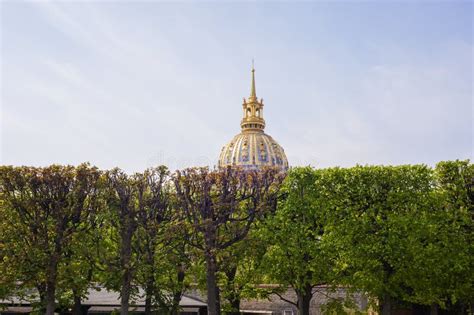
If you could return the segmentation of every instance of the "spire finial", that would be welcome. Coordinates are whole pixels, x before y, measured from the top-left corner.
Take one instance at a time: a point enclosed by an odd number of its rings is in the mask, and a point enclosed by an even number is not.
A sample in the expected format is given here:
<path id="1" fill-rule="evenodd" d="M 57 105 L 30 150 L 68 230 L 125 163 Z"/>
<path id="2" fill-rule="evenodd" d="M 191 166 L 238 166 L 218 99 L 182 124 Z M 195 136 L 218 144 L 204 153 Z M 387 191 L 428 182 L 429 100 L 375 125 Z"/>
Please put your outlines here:
<path id="1" fill-rule="evenodd" d="M 255 78 L 255 72 L 254 65 L 254 61 L 252 58 L 252 76 L 251 89 L 251 93 L 250 97 L 256 99 L 256 95 Z"/>

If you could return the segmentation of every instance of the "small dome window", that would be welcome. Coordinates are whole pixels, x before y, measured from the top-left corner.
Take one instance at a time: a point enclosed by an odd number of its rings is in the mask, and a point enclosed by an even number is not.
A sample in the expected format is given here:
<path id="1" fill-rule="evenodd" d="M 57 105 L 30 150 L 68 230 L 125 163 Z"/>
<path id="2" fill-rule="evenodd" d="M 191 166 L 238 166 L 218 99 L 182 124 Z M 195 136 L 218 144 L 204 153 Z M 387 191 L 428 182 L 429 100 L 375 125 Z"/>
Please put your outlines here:
<path id="1" fill-rule="evenodd" d="M 251 109 L 249 108 L 247 108 L 247 116 L 250 116 L 251 114 Z"/>
<path id="2" fill-rule="evenodd" d="M 256 116 L 259 117 L 260 117 L 260 111 L 258 108 L 256 111 Z"/>

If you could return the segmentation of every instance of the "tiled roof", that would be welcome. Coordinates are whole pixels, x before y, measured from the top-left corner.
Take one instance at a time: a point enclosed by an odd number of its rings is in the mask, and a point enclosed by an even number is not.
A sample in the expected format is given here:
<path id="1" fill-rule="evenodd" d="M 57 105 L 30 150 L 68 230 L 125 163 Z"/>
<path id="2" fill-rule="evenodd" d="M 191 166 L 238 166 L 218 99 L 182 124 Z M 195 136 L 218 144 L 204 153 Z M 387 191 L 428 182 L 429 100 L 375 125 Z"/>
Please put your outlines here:
<path id="1" fill-rule="evenodd" d="M 120 305 L 120 292 L 110 291 L 101 287 L 96 288 L 98 289 L 90 288 L 88 291 L 87 297 L 82 301 L 82 304 L 87 306 L 91 305 L 98 306 L 116 306 Z M 12 297 L 8 299 L 0 300 L 0 304 L 21 305 L 30 305 L 31 302 L 38 301 L 37 296 L 32 295 L 28 298 L 24 298 Z M 183 295 L 180 302 L 180 307 L 203 307 L 207 304 L 196 298 L 187 295 Z M 144 291 L 140 289 L 139 291 L 138 298 L 131 299 L 131 304 L 135 306 L 144 306 L 145 302 Z"/>

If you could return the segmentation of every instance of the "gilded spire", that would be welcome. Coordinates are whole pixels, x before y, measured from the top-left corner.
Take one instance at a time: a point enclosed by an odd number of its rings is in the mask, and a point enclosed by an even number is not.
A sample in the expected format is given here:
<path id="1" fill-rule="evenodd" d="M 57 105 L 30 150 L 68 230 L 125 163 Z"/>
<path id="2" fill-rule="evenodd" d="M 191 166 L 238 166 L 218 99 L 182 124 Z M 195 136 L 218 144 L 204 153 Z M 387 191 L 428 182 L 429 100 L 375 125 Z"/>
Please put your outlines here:
<path id="1" fill-rule="evenodd" d="M 247 100 L 245 97 L 242 105 L 244 113 L 241 123 L 241 127 L 243 131 L 249 130 L 252 131 L 263 131 L 265 126 L 265 122 L 263 118 L 263 102 L 262 100 L 259 102 L 256 95 L 255 78 L 255 72 L 254 65 L 252 59 L 252 68 L 251 70 L 252 74 L 251 87 L 251 91 L 250 95 Z"/>
<path id="2" fill-rule="evenodd" d="M 252 71 L 251 69 L 252 74 L 251 89 L 251 93 L 250 98 L 256 100 L 256 94 L 255 79 L 255 75 L 254 62 L 252 59 Z"/>

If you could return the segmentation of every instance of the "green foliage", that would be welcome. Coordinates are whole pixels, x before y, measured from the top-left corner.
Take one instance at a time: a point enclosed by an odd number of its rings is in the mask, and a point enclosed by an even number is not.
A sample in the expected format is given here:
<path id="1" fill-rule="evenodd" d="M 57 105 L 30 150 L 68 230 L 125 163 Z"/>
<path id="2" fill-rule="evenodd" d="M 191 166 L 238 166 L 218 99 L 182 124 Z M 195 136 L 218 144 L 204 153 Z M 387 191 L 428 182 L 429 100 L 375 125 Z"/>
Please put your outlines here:
<path id="1" fill-rule="evenodd" d="M 127 295 L 132 300 L 140 296 L 146 299 L 147 303 L 146 307 L 152 309 L 169 310 L 170 314 L 177 311 L 180 298 L 189 284 L 188 271 L 191 263 L 190 252 L 183 238 L 183 233 L 179 232 L 178 211 L 176 207 L 176 196 L 171 184 L 169 171 L 165 166 L 151 168 L 142 173 L 137 173 L 130 176 L 117 169 L 111 171 L 107 173 L 108 188 L 106 198 L 108 207 L 107 222 L 108 228 L 104 229 L 103 238 L 103 243 L 106 249 L 101 261 L 106 271 L 103 273 L 102 282 L 109 288 L 121 292 L 122 299 Z"/>
<path id="2" fill-rule="evenodd" d="M 453 304 L 459 301 L 467 304 L 474 295 L 474 263 L 472 257 L 474 257 L 473 220 L 473 192 L 474 170 L 473 165 L 466 161 L 440 162 L 434 170 L 433 190 L 424 210 L 413 214 L 411 220 L 406 224 L 409 228 L 405 236 L 406 259 L 398 266 L 403 272 L 404 284 L 411 289 L 403 296 L 408 301 L 429 305 L 433 303 L 445 308 L 447 304 Z"/>
<path id="3" fill-rule="evenodd" d="M 78 167 L 53 165 L 44 168 L 1 166 L 0 171 L 1 221 L 2 226 L 0 238 L 1 250 L 0 270 L 10 291 L 2 292 L 4 296 L 10 293 L 18 294 L 21 288 L 25 291 L 35 287 L 39 292 L 41 303 L 40 307 L 45 307 L 50 315 L 54 310 L 56 289 L 66 290 L 71 288 L 71 282 L 67 280 L 68 274 L 62 271 L 61 265 L 77 263 L 67 253 L 78 245 L 76 237 L 87 230 L 97 212 L 100 187 L 100 171 L 96 168 L 84 163 Z M 21 287 L 12 285 L 22 283 Z"/>
<path id="4" fill-rule="evenodd" d="M 265 227 L 261 231 L 269 245 L 265 259 L 265 272 L 273 282 L 292 287 L 298 292 L 309 286 L 320 284 L 337 284 L 364 291 L 383 302 L 387 296 L 396 300 L 429 305 L 435 303 L 442 307 L 460 301 L 467 304 L 473 295 L 473 243 L 472 239 L 473 223 L 473 165 L 466 161 L 440 162 L 434 170 L 424 165 L 404 166 L 359 166 L 351 168 L 335 168 L 325 169 L 293 168 L 288 175 L 281 191 L 286 197 L 279 205 L 276 215 L 266 220 Z"/>
<path id="5" fill-rule="evenodd" d="M 255 222 L 254 226 L 250 230 L 243 242 L 237 243 L 222 251 L 218 254 L 219 268 L 219 285 L 222 297 L 224 301 L 223 306 L 223 310 L 229 313 L 234 312 L 238 312 L 240 301 L 245 298 L 257 298 L 266 291 L 259 288 L 259 284 L 264 282 L 263 278 L 264 274 L 260 269 L 266 249 L 266 243 L 260 238 L 257 232 L 258 226 L 263 222 Z"/>
<path id="6" fill-rule="evenodd" d="M 312 168 L 293 168 L 287 176 L 281 191 L 287 197 L 279 204 L 276 214 L 267 219 L 262 230 L 264 239 L 269 245 L 265 258 L 265 268 L 275 283 L 285 286 L 290 286 L 298 291 L 302 291 L 307 287 L 331 282 L 333 266 L 331 261 L 333 253 L 330 245 L 326 241 L 325 227 L 326 223 L 325 206 L 318 198 L 319 192 L 316 185 L 317 174 Z"/>
<path id="7" fill-rule="evenodd" d="M 357 306 L 354 302 L 354 298 L 350 295 L 345 298 L 335 298 L 331 299 L 326 303 L 321 306 L 321 310 L 322 314 L 327 315 L 364 315 L 369 313 L 366 311 L 360 311 Z"/>
<path id="8" fill-rule="evenodd" d="M 212 171 L 206 168 L 195 168 L 178 171 L 173 179 L 176 189 L 178 205 L 182 212 L 181 220 L 187 243 L 201 253 L 205 259 L 208 308 L 210 314 L 220 314 L 221 304 L 219 282 L 219 270 L 223 265 L 227 283 L 226 288 L 235 288 L 227 291 L 230 295 L 236 293 L 234 279 L 237 274 L 237 266 L 230 252 L 232 248 L 237 249 L 237 244 L 246 238 L 255 221 L 263 217 L 274 208 L 279 188 L 283 175 L 276 169 L 270 168 L 259 171 L 228 167 L 223 169 Z"/>
<path id="9" fill-rule="evenodd" d="M 434 303 L 444 307 L 448 301 L 453 304 L 462 299 L 466 304 L 472 296 L 473 253 L 472 248 L 472 195 L 473 167 L 468 161 L 441 162 L 434 170 L 422 165 L 418 166 L 371 166 L 340 169 L 317 170 L 321 175 L 322 181 L 317 183 L 323 197 L 330 205 L 331 222 L 329 227 L 335 247 L 338 251 L 341 276 L 338 281 L 367 292 L 383 301 L 388 296 L 397 300 L 429 305 Z"/>
<path id="10" fill-rule="evenodd" d="M 381 297 L 387 295 L 399 297 L 403 290 L 402 282 L 403 276 L 398 275 L 397 263 L 405 259 L 405 250 L 404 237 L 408 230 L 407 223 L 411 222 L 411 214 L 423 208 L 424 199 L 428 197 L 431 189 L 431 170 L 424 166 L 411 166 L 383 167 L 379 166 L 367 167 L 358 166 L 350 169 L 336 169 L 328 171 L 328 179 L 329 189 L 325 192 L 332 201 L 332 210 L 334 239 L 339 239 L 342 266 L 347 266 L 346 272 L 351 276 L 347 278 L 348 283 L 365 290 L 376 296 Z"/>
<path id="11" fill-rule="evenodd" d="M 278 205 L 275 215 L 267 218 L 260 232 L 268 247 L 263 260 L 263 268 L 272 283 L 279 284 L 279 289 L 273 291 L 277 294 L 285 291 L 289 287 L 293 288 L 297 295 L 297 301 L 288 301 L 298 306 L 300 314 L 308 314 L 309 303 L 317 286 L 322 285 L 332 286 L 339 284 L 338 271 L 338 254 L 339 240 L 331 235 L 330 209 L 335 200 L 328 198 L 323 186 L 331 182 L 325 183 L 325 175 L 332 170 L 323 171 L 315 170 L 309 167 L 291 169 L 286 178 L 282 188 L 282 193 L 285 197 Z"/>
<path id="12" fill-rule="evenodd" d="M 389 298 L 402 303 L 434 304 L 444 308 L 471 303 L 474 295 L 474 223 L 474 166 L 468 161 L 445 161 L 432 168 L 422 165 L 386 166 L 358 166 L 350 168 L 315 169 L 308 167 L 291 169 L 280 189 L 280 178 L 273 172 L 215 171 L 193 169 L 171 174 L 163 166 L 129 176 L 117 169 L 106 174 L 86 164 L 77 167 L 53 165 L 43 168 L 0 166 L 0 298 L 27 295 L 34 291 L 40 294 L 39 312 L 44 312 L 47 287 L 53 285 L 56 299 L 62 307 L 70 307 L 75 297 L 83 297 L 90 287 L 101 285 L 119 291 L 129 282 L 131 298 L 138 294 L 138 287 L 149 288 L 153 306 L 175 312 L 177 303 L 185 289 L 196 281 L 204 287 L 214 280 L 220 292 L 225 310 L 233 313 L 242 298 L 265 297 L 273 290 L 262 288 L 259 284 L 278 284 L 278 294 L 290 287 L 296 291 L 300 300 L 313 294 L 313 288 L 323 284 L 329 289 L 343 286 L 351 291 L 366 292 L 382 304 Z M 349 291 L 346 298 L 331 300 L 323 308 L 327 314 L 356 314 Z"/>

